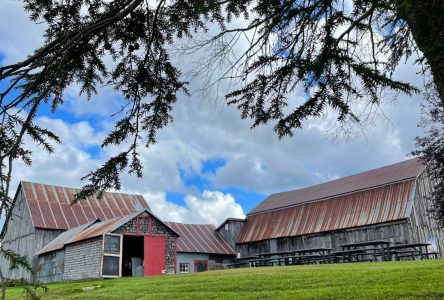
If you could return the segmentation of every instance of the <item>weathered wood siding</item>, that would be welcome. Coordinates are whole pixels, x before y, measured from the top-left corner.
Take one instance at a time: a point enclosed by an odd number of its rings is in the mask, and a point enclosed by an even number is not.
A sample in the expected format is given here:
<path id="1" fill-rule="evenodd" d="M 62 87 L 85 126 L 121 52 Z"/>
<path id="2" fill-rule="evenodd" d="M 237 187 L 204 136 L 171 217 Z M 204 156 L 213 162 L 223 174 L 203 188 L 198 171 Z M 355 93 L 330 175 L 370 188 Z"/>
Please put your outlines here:
<path id="1" fill-rule="evenodd" d="M 37 280 L 42 283 L 46 283 L 59 282 L 64 280 L 64 275 L 65 249 L 62 249 L 57 251 L 51 252 L 44 255 L 39 256 L 38 261 L 36 272 L 37 274 Z"/>
<path id="2" fill-rule="evenodd" d="M 218 233 L 227 241 L 229 245 L 235 249 L 236 245 L 236 241 L 239 236 L 240 233 L 244 224 L 244 221 L 234 220 L 228 220 L 226 224 L 217 230 Z"/>
<path id="3" fill-rule="evenodd" d="M 425 170 L 418 178 L 416 181 L 416 186 L 415 195 L 409 220 L 409 226 L 412 242 L 427 242 L 436 237 L 438 250 L 440 253 L 439 257 L 443 257 L 444 245 L 444 230 L 439 226 L 432 210 L 433 204 L 429 197 L 433 189 L 434 183 L 430 177 L 428 170 Z"/>
<path id="4" fill-rule="evenodd" d="M 290 250 L 323 247 L 333 248 L 335 250 L 341 250 L 340 245 L 347 243 L 382 239 L 389 240 L 394 244 L 407 243 L 412 241 L 409 232 L 407 220 L 402 220 L 394 222 L 378 224 L 370 226 L 360 227 L 321 233 L 274 239 L 257 242 L 241 244 L 237 244 L 237 251 L 241 253 L 241 257 L 245 257 L 257 253 L 265 252 L 284 251 Z"/>
<path id="5" fill-rule="evenodd" d="M 37 265 L 37 258 L 33 255 L 45 245 L 57 237 L 63 230 L 48 230 L 36 228 L 33 227 L 29 212 L 22 190 L 17 193 L 17 198 L 12 217 L 8 225 L 6 233 L 2 241 L 2 248 L 12 250 L 19 254 L 27 257 L 31 265 L 35 268 Z M 5 277 L 12 279 L 18 279 L 23 278 L 27 280 L 32 280 L 31 276 L 28 272 L 21 268 L 13 271 L 9 271 L 9 263 L 2 258 L 0 258 L 0 266 Z"/>

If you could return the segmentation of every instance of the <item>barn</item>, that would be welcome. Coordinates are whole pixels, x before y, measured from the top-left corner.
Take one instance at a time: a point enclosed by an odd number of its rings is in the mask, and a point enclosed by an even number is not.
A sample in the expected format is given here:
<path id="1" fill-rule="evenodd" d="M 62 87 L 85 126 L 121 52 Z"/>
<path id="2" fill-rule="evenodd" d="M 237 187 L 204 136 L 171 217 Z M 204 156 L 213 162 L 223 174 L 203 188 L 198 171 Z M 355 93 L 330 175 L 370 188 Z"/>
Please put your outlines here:
<path id="1" fill-rule="evenodd" d="M 30 274 L 22 269 L 11 271 L 5 269 L 9 265 L 5 260 L 0 261 L 0 267 L 8 279 L 35 279 L 44 283 L 88 279 L 110 278 L 125 276 L 144 276 L 202 271 L 219 268 L 232 261 L 236 252 L 215 229 L 214 225 L 204 224 L 185 224 L 163 221 L 152 213 L 148 204 L 142 196 L 118 193 L 104 193 L 102 200 L 92 198 L 70 205 L 78 189 L 28 182 L 21 182 L 15 196 L 16 203 L 11 220 L 3 227 L 1 235 L 3 248 L 12 250 L 21 255 L 26 256 L 36 272 L 36 278 L 31 278 Z"/>
<path id="2" fill-rule="evenodd" d="M 3 249 L 10 249 L 21 255 L 25 256 L 34 268 L 38 267 L 36 253 L 66 230 L 77 228 L 82 225 L 99 220 L 103 221 L 125 216 L 145 209 L 150 210 L 149 206 L 142 196 L 119 193 L 104 193 L 103 199 L 91 198 L 70 206 L 78 189 L 22 181 L 19 185 L 14 198 L 15 204 L 10 221 L 3 226 L 0 236 Z M 11 271 L 6 271 L 7 262 L 0 260 L 0 265 L 4 274 L 11 279 L 31 279 L 30 274 L 22 269 Z"/>
<path id="3" fill-rule="evenodd" d="M 105 221 L 97 220 L 71 229 L 64 232 L 36 253 L 38 259 L 36 269 L 38 280 L 43 283 L 87 279 L 114 278 L 124 276 L 148 276 L 175 273 L 176 240 L 179 235 L 167 225 L 161 221 L 148 210 L 145 210 Z"/>
<path id="4" fill-rule="evenodd" d="M 444 249 L 444 233 L 430 213 L 432 204 L 428 199 L 433 186 L 428 168 L 417 158 L 406 161 L 294 191 L 272 194 L 248 213 L 241 229 L 236 233 L 236 249 L 243 258 L 252 254 L 324 247 L 340 250 L 339 245 L 347 243 L 361 242 L 381 239 L 388 240 L 393 244 L 403 244 L 419 242 L 428 242 L 442 254 Z"/>
<path id="5" fill-rule="evenodd" d="M 236 254 L 235 250 L 216 230 L 215 226 L 211 224 L 187 224 L 172 222 L 166 222 L 170 227 L 181 236 L 177 240 L 177 246 L 176 273 L 187 273 L 200 272 L 210 270 L 223 269 L 225 265 L 231 263 Z"/>

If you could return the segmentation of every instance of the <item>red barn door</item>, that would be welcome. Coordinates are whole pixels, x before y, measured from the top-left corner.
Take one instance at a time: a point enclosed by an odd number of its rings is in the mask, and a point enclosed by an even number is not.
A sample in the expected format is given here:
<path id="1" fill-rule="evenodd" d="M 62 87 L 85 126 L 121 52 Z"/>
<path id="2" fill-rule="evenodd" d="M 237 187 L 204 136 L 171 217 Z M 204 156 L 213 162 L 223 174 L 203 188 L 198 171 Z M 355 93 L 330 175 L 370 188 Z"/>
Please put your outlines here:
<path id="1" fill-rule="evenodd" d="M 144 275 L 147 276 L 157 275 L 161 275 L 163 270 L 165 270 L 166 242 L 166 236 L 144 236 Z"/>

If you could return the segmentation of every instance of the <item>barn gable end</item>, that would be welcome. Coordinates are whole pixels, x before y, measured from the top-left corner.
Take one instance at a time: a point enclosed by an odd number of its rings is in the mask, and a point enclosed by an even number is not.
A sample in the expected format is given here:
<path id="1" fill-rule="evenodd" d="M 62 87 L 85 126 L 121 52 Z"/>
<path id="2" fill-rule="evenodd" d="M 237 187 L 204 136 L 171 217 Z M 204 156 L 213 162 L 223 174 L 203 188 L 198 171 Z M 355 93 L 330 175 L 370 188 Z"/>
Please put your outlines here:
<path id="1" fill-rule="evenodd" d="M 32 267 L 36 267 L 36 259 L 34 255 L 36 251 L 54 239 L 64 231 L 62 230 L 46 230 L 34 227 L 30 215 L 28 204 L 25 198 L 24 192 L 20 186 L 15 196 L 15 205 L 13 209 L 12 216 L 8 224 L 4 224 L 2 231 L 2 247 L 5 249 L 9 249 L 27 258 Z M 31 274 L 23 269 L 19 268 L 12 271 L 9 270 L 9 262 L 2 258 L 0 258 L 0 266 L 2 269 L 3 274 L 6 274 L 8 278 L 15 279 L 23 278 L 27 280 L 31 280 Z"/>
<path id="2" fill-rule="evenodd" d="M 430 198 L 434 186 L 428 168 L 420 174 L 416 180 L 416 185 L 414 197 L 409 216 L 409 227 L 411 234 L 411 240 L 414 242 L 429 242 L 436 246 L 436 250 L 443 254 L 444 250 L 444 230 L 439 225 L 433 212 L 433 204 Z"/>

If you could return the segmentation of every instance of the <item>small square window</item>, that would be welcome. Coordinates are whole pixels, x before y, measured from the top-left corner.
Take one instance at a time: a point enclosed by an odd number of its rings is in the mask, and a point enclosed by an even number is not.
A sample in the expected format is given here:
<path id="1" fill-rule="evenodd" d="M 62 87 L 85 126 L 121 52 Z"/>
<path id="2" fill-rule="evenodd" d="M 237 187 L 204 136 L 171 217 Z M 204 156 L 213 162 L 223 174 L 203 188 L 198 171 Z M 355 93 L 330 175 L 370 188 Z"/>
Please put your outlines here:
<path id="1" fill-rule="evenodd" d="M 229 230 L 229 225 L 227 222 L 225 225 L 225 230 Z"/>
<path id="2" fill-rule="evenodd" d="M 189 263 L 180 263 L 179 266 L 179 273 L 189 273 Z"/>

